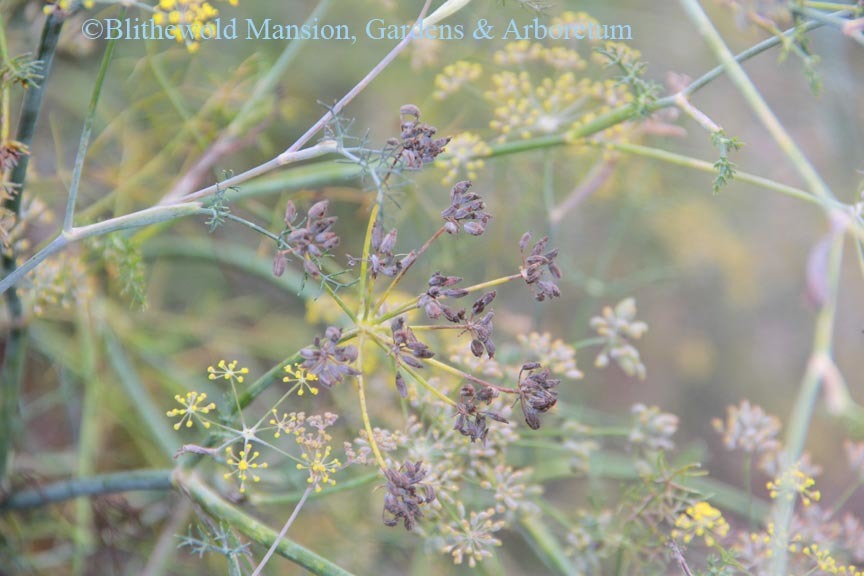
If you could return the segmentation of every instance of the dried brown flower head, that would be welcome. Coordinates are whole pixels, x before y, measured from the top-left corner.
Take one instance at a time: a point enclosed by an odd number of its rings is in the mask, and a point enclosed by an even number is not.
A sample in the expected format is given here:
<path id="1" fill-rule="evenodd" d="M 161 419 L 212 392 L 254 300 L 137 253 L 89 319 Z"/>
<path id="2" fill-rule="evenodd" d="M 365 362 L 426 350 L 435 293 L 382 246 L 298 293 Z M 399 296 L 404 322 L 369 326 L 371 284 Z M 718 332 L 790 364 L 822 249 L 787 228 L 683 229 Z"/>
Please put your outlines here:
<path id="1" fill-rule="evenodd" d="M 360 374 L 358 370 L 349 365 L 357 360 L 358 352 L 354 345 L 338 346 L 342 336 L 341 331 L 335 327 L 328 327 L 323 337 L 316 337 L 314 341 L 314 347 L 308 347 L 301 350 L 300 354 L 305 360 L 302 365 L 307 370 L 317 376 L 320 383 L 328 388 L 342 381 L 345 376 L 352 376 Z"/>
<path id="2" fill-rule="evenodd" d="M 456 423 L 454 427 L 461 434 L 470 438 L 472 443 L 478 440 L 485 446 L 487 436 L 489 431 L 487 418 L 504 424 L 508 423 L 507 419 L 493 411 L 479 409 L 478 402 L 486 403 L 487 405 L 499 395 L 493 388 L 484 387 L 478 394 L 471 383 L 467 383 L 462 386 L 460 393 L 460 401 L 456 407 Z"/>
<path id="3" fill-rule="evenodd" d="M 398 470 L 390 469 L 383 470 L 387 481 L 382 518 L 385 525 L 392 527 L 397 525 L 401 519 L 406 530 L 412 530 L 417 521 L 424 516 L 420 506 L 433 502 L 436 498 L 435 489 L 421 481 L 428 475 L 421 460 L 414 463 L 407 461 Z"/>
<path id="4" fill-rule="evenodd" d="M 316 261 L 327 254 L 340 243 L 340 238 L 332 229 L 338 218 L 334 216 L 326 216 L 330 201 L 325 200 L 315 203 L 308 211 L 305 221 L 296 225 L 297 213 L 293 202 L 288 202 L 284 219 L 286 227 L 279 239 L 279 247 L 274 258 L 273 273 L 279 277 L 285 270 L 288 257 L 292 255 L 303 260 L 304 271 L 311 276 L 317 278 L 321 273 Z"/>
<path id="5" fill-rule="evenodd" d="M 404 162 L 407 169 L 419 170 L 426 164 L 433 162 L 438 156 L 444 152 L 446 146 L 450 141 L 450 137 L 434 138 L 437 133 L 436 127 L 420 122 L 420 111 L 417 106 L 410 104 L 401 107 L 400 114 L 402 119 L 400 140 L 397 145 L 397 154 Z"/>
<path id="6" fill-rule="evenodd" d="M 452 287 L 463 280 L 462 278 L 453 276 L 444 276 L 439 272 L 435 272 L 428 282 L 429 288 L 418 300 L 418 307 L 423 308 L 427 316 L 430 320 L 434 320 L 438 318 L 443 314 L 446 318 L 452 322 L 457 322 L 459 317 L 457 311 L 440 302 L 440 298 L 462 298 L 469 293 L 464 289 Z"/>
<path id="7" fill-rule="evenodd" d="M 557 387 L 561 381 L 550 377 L 550 369 L 540 370 L 541 366 L 538 362 L 525 363 L 521 368 L 519 375 L 518 392 L 521 405 L 526 422 L 530 428 L 535 430 L 540 428 L 539 414 L 547 412 L 557 403 Z"/>
<path id="8" fill-rule="evenodd" d="M 449 207 L 442 212 L 442 216 L 445 221 L 445 230 L 451 235 L 459 233 L 460 226 L 467 233 L 473 236 L 479 236 L 484 233 L 491 216 L 484 211 L 486 207 L 485 203 L 480 195 L 469 190 L 472 185 L 471 181 L 462 181 L 455 184 L 451 190 L 451 202 Z"/>
<path id="9" fill-rule="evenodd" d="M 391 328 L 393 340 L 393 345 L 391 350 L 397 366 L 404 364 L 413 368 L 423 368 L 424 364 L 421 360 L 432 358 L 435 354 L 426 344 L 418 340 L 413 330 L 406 325 L 404 317 L 398 317 L 391 324 Z M 397 369 L 395 383 L 398 391 L 403 398 L 407 397 L 407 388 L 401 373 Z"/>
<path id="10" fill-rule="evenodd" d="M 394 277 L 411 264 L 416 257 L 416 253 L 412 251 L 408 254 L 400 257 L 394 254 L 395 247 L 398 236 L 397 230 L 393 229 L 385 235 L 380 219 L 377 219 L 373 227 L 370 245 L 373 253 L 369 255 L 368 262 L 369 272 L 373 279 L 381 275 L 388 277 Z M 362 259 L 349 256 L 349 264 L 353 266 L 362 261 Z"/>
<path id="11" fill-rule="evenodd" d="M 539 302 L 560 296 L 560 290 L 556 282 L 561 279 L 561 272 L 555 261 L 558 255 L 557 249 L 547 251 L 548 237 L 541 238 L 529 252 L 528 246 L 532 238 L 531 232 L 526 232 L 522 237 L 519 244 L 522 257 L 522 266 L 519 272 L 531 289 L 535 299 Z"/>

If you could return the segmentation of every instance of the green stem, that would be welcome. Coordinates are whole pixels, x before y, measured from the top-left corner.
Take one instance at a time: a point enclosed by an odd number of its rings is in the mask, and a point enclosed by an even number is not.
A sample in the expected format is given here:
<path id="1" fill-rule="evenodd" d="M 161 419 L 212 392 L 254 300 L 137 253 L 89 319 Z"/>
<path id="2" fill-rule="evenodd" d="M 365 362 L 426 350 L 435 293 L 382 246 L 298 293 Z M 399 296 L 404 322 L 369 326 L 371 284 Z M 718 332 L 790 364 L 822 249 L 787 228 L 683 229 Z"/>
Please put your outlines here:
<path id="1" fill-rule="evenodd" d="M 165 425 L 165 414 L 163 410 L 156 406 L 141 380 L 135 368 L 118 339 L 110 330 L 106 330 L 104 336 L 106 352 L 110 363 L 118 378 L 120 384 L 134 410 L 137 411 L 142 422 L 149 430 L 164 455 L 169 458 L 180 448 L 181 443 L 170 427 Z"/>
<path id="2" fill-rule="evenodd" d="M 387 470 L 387 466 L 374 435 L 368 410 L 364 383 L 363 366 L 363 350 L 365 341 L 361 333 L 357 347 L 358 352 L 357 359 L 357 364 L 360 373 L 355 377 L 357 387 L 361 415 L 367 436 L 367 440 L 374 454 L 376 460 L 379 466 L 382 471 Z"/>
<path id="3" fill-rule="evenodd" d="M 117 41 L 115 38 L 108 41 L 93 90 L 88 110 L 81 135 L 74 165 L 65 214 L 63 230 L 67 232 L 72 229 L 77 196 L 85 160 L 89 146 L 96 110 L 101 94 L 108 68 L 113 56 Z M 119 14 L 120 19 L 124 18 L 126 13 L 125 5 Z"/>
<path id="4" fill-rule="evenodd" d="M 171 468 L 161 470 L 139 470 L 109 473 L 85 478 L 73 478 L 18 492 L 13 492 L 7 499 L 0 501 L 0 511 L 25 510 L 82 497 L 90 497 L 134 491 L 167 491 L 172 489 Z"/>
<path id="5" fill-rule="evenodd" d="M 864 46 L 864 36 L 860 31 L 856 32 L 846 32 L 850 20 L 843 18 L 827 14 L 814 9 L 806 8 L 796 8 L 792 7 L 793 12 L 831 26 L 847 35 L 860 45 Z"/>
<path id="6" fill-rule="evenodd" d="M 727 46 L 697 0 L 680 0 L 682 6 L 711 50 L 724 66 L 728 75 L 747 103 L 783 151 L 789 158 L 795 169 L 815 194 L 824 199 L 832 199 L 833 195 L 827 185 L 788 133 Z"/>
<path id="7" fill-rule="evenodd" d="M 440 361 L 434 358 L 426 359 L 426 363 L 430 365 L 438 368 L 459 378 L 473 382 L 483 386 L 491 388 L 503 393 L 511 394 L 515 394 L 518 392 L 511 388 L 495 385 L 456 368 L 446 363 Z"/>
<path id="8" fill-rule="evenodd" d="M 379 214 L 380 204 L 376 201 L 371 211 L 364 240 L 360 273 L 360 292 L 362 300 L 360 311 L 360 316 L 365 320 L 368 316 L 369 308 L 371 304 L 372 290 L 374 281 L 370 276 L 368 272 L 368 268 L 371 251 L 371 244 L 374 228 Z"/>
<path id="9" fill-rule="evenodd" d="M 410 268 L 447 229 L 442 226 L 427 240 L 415 254 L 414 258 L 409 265 L 401 269 L 397 275 L 392 281 L 383 294 L 377 301 L 374 307 L 375 310 L 379 310 L 386 301 L 392 292 L 407 273 Z"/>
<path id="10" fill-rule="evenodd" d="M 847 488 L 835 502 L 832 506 L 830 516 L 834 516 L 844 509 L 847 502 L 864 484 L 864 479 L 858 477 L 854 483 Z"/>
<path id="11" fill-rule="evenodd" d="M 715 166 L 710 162 L 656 148 L 627 143 L 601 142 L 597 146 L 652 159 L 709 173 L 717 172 Z M 769 179 L 744 172 L 736 172 L 735 180 L 754 185 L 819 206 L 848 209 L 843 203 L 832 200 L 823 200 L 801 189 L 781 184 Z"/>
<path id="12" fill-rule="evenodd" d="M 551 147 L 563 146 L 573 140 L 588 137 L 632 118 L 634 114 L 633 105 L 625 105 L 599 116 L 592 122 L 584 125 L 568 135 L 555 135 L 495 145 L 491 146 L 491 152 L 481 157 L 491 158 Z M 771 37 L 738 54 L 734 59 L 738 63 L 746 61 L 782 43 L 784 39 L 800 33 L 797 26 L 785 31 L 780 37 Z M 683 89 L 680 93 L 688 98 L 727 72 L 725 64 L 714 68 Z M 656 100 L 647 109 L 652 112 L 662 109 L 676 106 L 677 94 Z M 821 22 L 810 21 L 802 25 L 803 31 L 808 32 L 823 26 Z"/>
<path id="13" fill-rule="evenodd" d="M 119 217 L 86 226 L 74 228 L 68 232 L 63 232 L 29 259 L 22 266 L 16 268 L 0 280 L 0 293 L 12 293 L 17 291 L 9 289 L 18 284 L 24 276 L 49 257 L 64 250 L 73 244 L 90 237 L 100 236 L 121 230 L 134 229 L 193 215 L 210 215 L 212 210 L 204 209 L 198 201 L 187 203 L 153 207 Z"/>
<path id="14" fill-rule="evenodd" d="M 348 491 L 361 487 L 367 486 L 377 480 L 380 480 L 381 476 L 379 472 L 375 472 L 357 477 L 344 481 L 339 481 L 335 486 L 324 488 L 321 492 L 312 494 L 312 498 L 322 498 L 332 494 Z M 299 502 L 306 490 L 297 491 L 274 494 L 252 494 L 249 499 L 257 506 L 265 505 L 292 504 Z"/>
<path id="15" fill-rule="evenodd" d="M 102 437 L 99 408 L 103 400 L 102 384 L 97 369 L 97 365 L 93 318 L 87 305 L 78 308 L 77 321 L 77 330 L 83 367 L 81 382 L 83 386 L 82 394 L 77 458 L 78 462 L 77 471 L 78 476 L 84 478 L 90 477 L 94 474 Z M 86 559 L 95 544 L 93 510 L 92 505 L 87 500 L 76 500 L 75 505 L 75 547 L 72 565 L 73 574 L 82 574 L 86 563 Z"/>
<path id="16" fill-rule="evenodd" d="M 542 518 L 536 515 L 524 515 L 519 522 L 520 527 L 524 532 L 527 540 L 531 545 L 537 555 L 552 569 L 557 573 L 568 576 L 576 573 L 560 544 Z"/>
<path id="17" fill-rule="evenodd" d="M 275 531 L 259 522 L 222 498 L 196 475 L 177 476 L 178 487 L 209 514 L 226 522 L 260 545 L 270 547 L 277 541 L 278 535 Z M 276 552 L 314 574 L 321 576 L 352 576 L 349 572 L 287 538 L 281 538 L 276 547 Z"/>
<path id="18" fill-rule="evenodd" d="M 24 308 L 17 289 L 8 290 L 0 289 L 0 293 L 6 292 L 5 298 L 11 326 L 6 341 L 3 363 L 0 369 L 0 484 L 6 480 L 8 462 L 19 417 L 19 401 L 25 361 L 26 341 L 26 329 L 24 325 Z M 37 57 L 42 63 L 42 78 L 38 85 L 32 86 L 25 92 L 16 140 L 30 149 L 43 102 L 45 90 L 63 23 L 63 19 L 52 12 L 46 19 L 42 32 Z M 29 161 L 29 153 L 21 157 L 10 176 L 10 183 L 15 189 L 15 194 L 3 202 L 3 208 L 14 215 L 16 222 L 20 219 L 26 177 Z M 2 283 L 17 272 L 17 254 L 14 248 L 2 255 Z"/>
<path id="19" fill-rule="evenodd" d="M 290 42 L 280 55 L 268 72 L 256 85 L 249 97 L 226 129 L 226 133 L 229 138 L 239 137 L 242 132 L 243 123 L 262 101 L 265 96 L 275 90 L 279 82 L 285 78 L 289 66 L 293 63 L 300 51 L 308 42 L 301 37 Z M 311 24 L 322 19 L 333 0 L 321 0 L 306 20 L 305 24 Z"/>
<path id="20" fill-rule="evenodd" d="M 308 498 L 313 491 L 313 486 L 309 485 L 298 502 L 289 518 L 283 526 L 276 539 L 269 549 L 252 574 L 252 576 L 259 576 L 275 552 L 279 544 L 284 538 L 292 524 L 296 519 Z"/>
<path id="21" fill-rule="evenodd" d="M 834 324 L 836 317 L 836 309 L 843 250 L 844 236 L 838 234 L 834 239 L 831 247 L 828 274 L 828 296 L 817 318 L 812 355 L 798 393 L 787 430 L 785 445 L 785 457 L 782 463 L 784 470 L 797 465 L 803 451 L 811 421 L 820 390 L 823 373 L 820 367 L 822 358 L 830 357 L 832 352 Z M 789 530 L 794 510 L 795 499 L 794 494 L 782 494 L 776 499 L 773 514 L 776 536 L 773 545 L 771 574 L 787 574 Z"/>

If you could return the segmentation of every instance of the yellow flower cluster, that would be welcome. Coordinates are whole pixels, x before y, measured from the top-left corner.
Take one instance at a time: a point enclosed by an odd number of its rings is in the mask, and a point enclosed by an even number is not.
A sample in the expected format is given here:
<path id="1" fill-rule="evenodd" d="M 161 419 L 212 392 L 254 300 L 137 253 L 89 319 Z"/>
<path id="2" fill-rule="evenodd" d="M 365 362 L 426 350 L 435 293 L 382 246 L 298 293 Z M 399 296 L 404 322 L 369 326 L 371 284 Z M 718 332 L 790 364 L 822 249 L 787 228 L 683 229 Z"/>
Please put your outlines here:
<path id="1" fill-rule="evenodd" d="M 458 61 L 444 67 L 441 73 L 437 75 L 434 82 L 436 89 L 434 96 L 437 100 L 442 100 L 462 89 L 465 85 L 478 79 L 481 75 L 483 70 L 481 64 L 464 61 Z"/>
<path id="2" fill-rule="evenodd" d="M 212 402 L 204 404 L 207 398 L 207 394 L 191 391 L 184 396 L 180 395 L 175 395 L 175 400 L 183 406 L 182 408 L 175 408 L 167 412 L 165 415 L 171 418 L 181 416 L 181 419 L 172 427 L 178 431 L 184 423 L 187 428 L 192 428 L 195 419 L 199 420 L 205 429 L 210 427 L 210 422 L 202 418 L 201 414 L 205 415 L 216 408 L 216 404 Z"/>
<path id="3" fill-rule="evenodd" d="M 319 492 L 323 490 L 323 485 L 335 485 L 336 481 L 329 476 L 338 471 L 342 465 L 338 459 L 330 458 L 332 450 L 330 446 L 326 446 L 322 451 L 317 449 L 312 457 L 308 451 L 301 454 L 302 463 L 298 463 L 296 466 L 298 470 L 309 470 L 308 483 L 313 485 L 315 492 Z"/>
<path id="4" fill-rule="evenodd" d="M 558 70 L 569 70 L 578 71 L 586 68 L 587 63 L 577 51 L 563 46 L 547 47 L 540 43 L 523 40 L 510 43 L 502 50 L 498 51 L 494 54 L 494 62 L 501 66 L 522 66 L 530 64 L 544 63 Z"/>
<path id="5" fill-rule="evenodd" d="M 47 5 L 43 7 L 43 13 L 48 14 L 55 10 L 61 10 L 66 11 L 70 9 L 74 3 L 74 0 L 49 0 Z M 81 3 L 84 8 L 91 9 L 95 4 L 95 0 L 83 0 Z"/>
<path id="6" fill-rule="evenodd" d="M 814 544 L 804 547 L 801 551 L 803 555 L 811 559 L 815 564 L 813 571 L 810 573 L 845 576 L 864 576 L 864 571 L 860 570 L 852 565 L 846 566 L 838 563 L 836 559 L 832 556 L 830 550 L 821 548 L 818 544 Z"/>
<path id="7" fill-rule="evenodd" d="M 226 447 L 226 463 L 232 470 L 224 474 L 224 478 L 228 479 L 235 475 L 240 482 L 239 491 L 244 494 L 246 490 L 246 483 L 250 476 L 253 482 L 260 482 L 260 477 L 255 472 L 255 470 L 268 468 L 267 462 L 254 462 L 261 454 L 257 451 L 252 451 L 251 447 L 247 442 L 239 453 L 235 455 L 232 447 Z"/>
<path id="8" fill-rule="evenodd" d="M 703 501 L 687 508 L 683 514 L 679 515 L 675 523 L 675 528 L 672 532 L 672 538 L 681 538 L 685 543 L 689 543 L 695 537 L 703 538 L 707 546 L 714 546 L 717 542 L 717 538 L 723 538 L 728 534 L 730 527 L 718 509 Z"/>
<path id="9" fill-rule="evenodd" d="M 152 19 L 156 25 L 163 26 L 168 24 L 174 25 L 173 34 L 177 42 L 184 43 L 190 52 L 196 52 L 199 48 L 199 41 L 204 31 L 212 29 L 213 25 L 212 21 L 219 15 L 219 10 L 205 0 L 159 0 Z M 238 4 L 238 0 L 224 0 L 234 7 Z"/>
<path id="10" fill-rule="evenodd" d="M 581 25 L 586 29 L 598 27 L 600 22 L 585 12 L 578 12 L 566 11 L 552 19 L 551 24 L 552 27 L 565 26 Z M 600 41 L 596 38 L 587 38 L 588 43 L 595 44 Z"/>
<path id="11" fill-rule="evenodd" d="M 236 360 L 229 362 L 223 359 L 218 362 L 217 367 L 209 366 L 208 369 L 208 378 L 211 380 L 215 380 L 219 378 L 235 381 L 238 383 L 244 383 L 244 374 L 248 374 L 249 370 L 248 368 L 242 367 L 238 369 L 237 366 L 238 362 Z"/>
<path id="12" fill-rule="evenodd" d="M 319 388 L 311 383 L 318 381 L 318 377 L 314 374 L 307 372 L 305 368 L 300 364 L 286 365 L 284 370 L 287 375 L 283 379 L 283 383 L 294 383 L 287 394 L 293 393 L 296 389 L 298 396 L 304 396 L 306 389 L 313 395 L 319 394 Z"/>
<path id="13" fill-rule="evenodd" d="M 809 506 L 814 502 L 819 502 L 821 498 L 821 491 L 814 489 L 815 480 L 803 472 L 796 466 L 786 471 L 773 481 L 769 481 L 766 486 L 772 499 L 776 499 L 781 495 L 790 499 L 800 496 L 805 507 Z"/>
<path id="14" fill-rule="evenodd" d="M 447 156 L 443 159 L 437 161 L 437 166 L 447 169 L 448 171 L 443 180 L 445 185 L 451 185 L 461 179 L 476 180 L 479 172 L 486 165 L 482 158 L 491 153 L 491 148 L 474 132 L 464 132 L 453 138 L 447 146 Z"/>
<path id="15" fill-rule="evenodd" d="M 490 127 L 500 134 L 499 140 L 503 141 L 512 136 L 528 138 L 538 134 L 543 135 L 554 134 L 566 128 L 580 116 L 580 112 L 588 97 L 599 92 L 599 84 L 587 78 L 577 80 L 575 74 L 569 72 L 555 77 L 545 77 L 536 84 L 527 72 L 503 71 L 492 76 L 493 89 L 485 94 L 486 99 L 493 104 L 493 119 L 490 123 Z"/>

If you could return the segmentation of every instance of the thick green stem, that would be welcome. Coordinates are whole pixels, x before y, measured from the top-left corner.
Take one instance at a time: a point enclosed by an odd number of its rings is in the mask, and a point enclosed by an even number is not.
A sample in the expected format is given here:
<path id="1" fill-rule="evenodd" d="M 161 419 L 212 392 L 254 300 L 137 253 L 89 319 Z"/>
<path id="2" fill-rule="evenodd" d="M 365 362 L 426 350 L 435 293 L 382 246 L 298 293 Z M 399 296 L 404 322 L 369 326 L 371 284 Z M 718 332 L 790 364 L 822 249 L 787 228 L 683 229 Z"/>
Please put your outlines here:
<path id="1" fill-rule="evenodd" d="M 270 547 L 277 541 L 278 535 L 274 530 L 262 524 L 221 497 L 194 474 L 177 477 L 178 487 L 209 514 L 226 522 L 257 543 L 265 547 Z M 321 576 L 352 576 L 349 572 L 287 538 L 282 538 L 276 547 L 276 552 L 282 556 L 301 566 L 313 574 Z"/>
<path id="2" fill-rule="evenodd" d="M 3 362 L 0 372 L 0 484 L 6 480 L 9 455 L 19 418 L 18 412 L 20 391 L 24 368 L 26 348 L 26 329 L 24 325 L 24 308 L 17 289 L 11 289 L 5 295 L 11 327 L 7 336 Z M 32 143 L 63 22 L 56 12 L 52 12 L 47 18 L 43 28 L 37 58 L 42 63 L 41 70 L 42 78 L 37 85 L 30 86 L 24 97 L 16 140 L 29 149 Z M 11 174 L 10 183 L 15 189 L 14 195 L 3 203 L 3 208 L 14 215 L 16 219 L 20 219 L 24 192 L 24 184 L 29 163 L 29 154 L 21 157 Z M 17 266 L 17 253 L 13 248 L 2 256 L 2 269 L 3 279 L 0 284 L 15 273 Z"/>
<path id="3" fill-rule="evenodd" d="M 812 354 L 802 381 L 788 425 L 785 444 L 785 458 L 781 464 L 785 470 L 797 465 L 802 454 L 821 386 L 823 374 L 824 358 L 830 358 L 832 353 L 834 325 L 836 317 L 836 307 L 843 252 L 844 236 L 839 234 L 834 239 L 831 247 L 828 274 L 828 295 L 817 319 Z M 773 514 L 776 535 L 773 543 L 772 574 L 786 574 L 788 559 L 788 547 L 789 531 L 794 510 L 796 495 L 783 493 L 776 499 Z"/>
<path id="4" fill-rule="evenodd" d="M 0 502 L 0 511 L 25 510 L 82 497 L 91 497 L 133 491 L 167 491 L 172 489 L 171 468 L 161 470 L 139 470 L 109 473 L 85 478 L 75 478 L 56 482 L 35 488 L 12 493 L 8 498 Z"/>
<path id="5" fill-rule="evenodd" d="M 18 284 L 23 277 L 51 255 L 61 252 L 73 244 L 90 237 L 100 236 L 121 230 L 134 229 L 158 223 L 194 215 L 210 215 L 211 211 L 203 208 L 199 202 L 188 203 L 154 207 L 86 226 L 75 228 L 68 232 L 63 232 L 23 264 L 11 272 L 0 281 L 0 293 L 16 291 L 10 289 Z"/>

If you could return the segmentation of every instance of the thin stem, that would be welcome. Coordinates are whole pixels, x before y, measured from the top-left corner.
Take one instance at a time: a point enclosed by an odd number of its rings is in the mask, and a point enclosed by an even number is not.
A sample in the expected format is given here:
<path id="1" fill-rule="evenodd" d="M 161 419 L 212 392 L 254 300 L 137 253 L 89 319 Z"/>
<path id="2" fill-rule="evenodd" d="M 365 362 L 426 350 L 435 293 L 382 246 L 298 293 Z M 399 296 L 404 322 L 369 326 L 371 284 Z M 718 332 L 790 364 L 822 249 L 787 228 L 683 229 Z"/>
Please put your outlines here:
<path id="1" fill-rule="evenodd" d="M 334 486 L 325 488 L 320 492 L 311 495 L 316 498 L 321 498 L 332 494 L 351 490 L 371 484 L 381 477 L 378 471 L 344 481 L 340 481 Z M 297 503 L 306 491 L 293 491 L 295 492 L 263 494 L 260 495 L 252 494 L 250 498 L 253 504 L 260 506 L 265 505 Z"/>
<path id="2" fill-rule="evenodd" d="M 398 44 L 357 84 L 340 100 L 296 141 L 286 152 L 295 152 L 299 150 L 333 119 L 387 67 L 408 45 L 415 37 L 411 34 L 407 34 L 403 40 Z M 417 19 L 418 22 L 422 22 L 432 1 L 425 0 L 423 7 Z"/>
<path id="3" fill-rule="evenodd" d="M 197 201 L 188 203 L 158 206 L 86 226 L 74 228 L 70 231 L 61 233 L 19 267 L 15 268 L 0 280 L 0 294 L 16 292 L 11 288 L 19 283 L 23 277 L 50 256 L 64 250 L 73 244 L 90 237 L 100 236 L 121 230 L 141 228 L 152 224 L 169 221 L 193 215 L 209 215 L 213 211 L 203 208 Z"/>
<path id="4" fill-rule="evenodd" d="M 549 219 L 553 226 L 558 226 L 563 221 L 567 214 L 571 212 L 576 208 L 584 201 L 600 189 L 609 179 L 614 174 L 614 170 L 617 163 L 617 159 L 605 159 L 598 162 L 591 170 L 582 182 L 563 200 L 550 211 L 549 215 Z"/>
<path id="5" fill-rule="evenodd" d="M 387 299 L 411 267 L 446 230 L 443 225 L 426 241 L 416 253 L 414 258 L 409 264 L 402 269 L 392 281 L 383 294 L 376 302 L 374 309 L 378 310 Z"/>
<path id="6" fill-rule="evenodd" d="M 293 523 L 314 488 L 310 485 L 304 492 L 300 500 L 295 507 L 291 515 L 284 525 L 273 544 L 271 546 L 266 554 L 252 574 L 252 576 L 259 576 L 266 565 L 277 549 L 278 545 L 286 535 L 288 530 Z"/>
<path id="7" fill-rule="evenodd" d="M 323 286 L 330 296 L 337 304 L 342 309 L 355 325 L 358 323 L 358 319 L 356 315 L 330 285 L 326 278 L 323 282 Z"/>
<path id="8" fill-rule="evenodd" d="M 449 405 L 456 406 L 456 402 L 451 399 L 441 392 L 409 366 L 402 364 L 399 369 L 404 370 L 419 384 L 435 396 Z M 391 354 L 391 349 L 385 341 L 373 332 L 368 332 L 369 335 L 378 346 L 387 354 Z"/>
<path id="9" fill-rule="evenodd" d="M 717 172 L 712 163 L 661 149 L 628 143 L 599 142 L 595 144 L 599 147 L 653 159 L 710 173 Z M 801 189 L 778 183 L 772 180 L 744 172 L 736 172 L 735 180 L 755 185 L 813 204 L 825 207 L 846 208 L 843 204 L 833 200 L 824 201 Z"/>
<path id="10" fill-rule="evenodd" d="M 825 14 L 817 10 L 809 8 L 794 8 L 793 6 L 792 11 L 803 16 L 813 19 L 833 27 L 840 31 L 851 38 L 860 45 L 864 46 L 864 36 L 860 28 L 856 29 L 851 25 L 852 21 L 832 15 Z"/>
<path id="11" fill-rule="evenodd" d="M 201 156 L 195 164 L 177 183 L 162 201 L 168 201 L 181 197 L 192 189 L 213 165 L 234 148 L 244 129 L 244 124 L 250 116 L 259 106 L 266 95 L 272 92 L 285 76 L 288 69 L 308 41 L 301 36 L 290 41 L 267 73 L 257 82 L 248 98 L 226 128 Z M 303 24 L 309 25 L 321 19 L 332 4 L 332 0 L 321 0 Z"/>
<path id="12" fill-rule="evenodd" d="M 518 392 L 514 389 L 493 384 L 462 371 L 450 365 L 433 358 L 424 360 L 430 365 L 434 366 L 457 377 L 476 383 L 485 387 L 491 388 L 503 393 L 511 394 L 515 394 Z"/>
<path id="13" fill-rule="evenodd" d="M 376 201 L 372 208 L 369 219 L 364 240 L 360 273 L 360 290 L 362 301 L 360 311 L 361 318 L 366 319 L 368 316 L 368 312 L 370 304 L 372 288 L 374 281 L 370 276 L 368 272 L 371 249 L 372 238 L 380 209 L 380 204 Z"/>
<path id="14" fill-rule="evenodd" d="M 846 489 L 832 506 L 829 517 L 833 517 L 845 508 L 845 506 L 848 501 L 864 484 L 864 479 L 858 477 L 855 482 Z"/>
<path id="15" fill-rule="evenodd" d="M 452 406 L 457 406 L 457 403 L 433 386 L 423 377 L 420 374 L 410 367 L 402 365 L 402 368 L 420 385 L 442 401 Z"/>
<path id="16" fill-rule="evenodd" d="M 304 150 L 289 150 L 262 164 L 221 182 L 186 195 L 180 199 L 185 202 L 209 196 L 227 188 L 233 187 L 274 170 L 291 164 L 324 156 L 338 151 L 338 145 L 329 139 Z M 176 202 L 172 200 L 163 200 L 159 205 L 169 205 Z"/>
<path id="17" fill-rule="evenodd" d="M 24 324 L 24 308 L 17 289 L 6 291 L 11 282 L 0 293 L 4 293 L 11 325 L 6 341 L 3 362 L 0 368 L 0 483 L 5 482 L 8 461 L 18 420 L 19 397 L 25 362 L 26 342 L 26 328 Z M 42 64 L 41 69 L 42 78 L 39 83 L 30 86 L 24 96 L 16 140 L 29 149 L 32 143 L 56 49 L 64 19 L 53 12 L 47 16 L 42 32 L 37 57 Z M 2 207 L 13 215 L 16 223 L 20 221 L 24 192 L 24 185 L 29 164 L 29 153 L 21 157 L 11 173 L 9 181 L 13 195 L 5 200 Z M 17 250 L 13 247 L 0 258 L 3 278 L 0 286 L 17 273 Z"/>
<path id="18" fill-rule="evenodd" d="M 680 0 L 681 4 L 716 57 L 722 62 L 730 79 L 779 146 L 789 158 L 794 168 L 815 194 L 824 199 L 832 199 L 833 195 L 827 185 L 788 133 L 729 49 L 697 0 Z"/>
<path id="19" fill-rule="evenodd" d="M 418 296 L 407 303 L 394 310 L 376 318 L 372 322 L 373 325 L 379 325 L 389 320 L 416 308 L 420 297 Z M 514 280 L 522 278 L 520 273 L 508 276 L 502 277 L 492 280 L 464 288 L 468 293 L 472 293 L 501 285 Z"/>
<path id="20" fill-rule="evenodd" d="M 360 404 L 360 409 L 363 422 L 369 444 L 375 456 L 377 462 L 381 470 L 387 470 L 387 465 L 375 439 L 368 411 L 362 371 L 363 363 L 362 365 L 364 338 L 361 334 L 358 344 L 358 351 L 357 364 L 361 373 L 356 376 L 357 387 Z"/>

